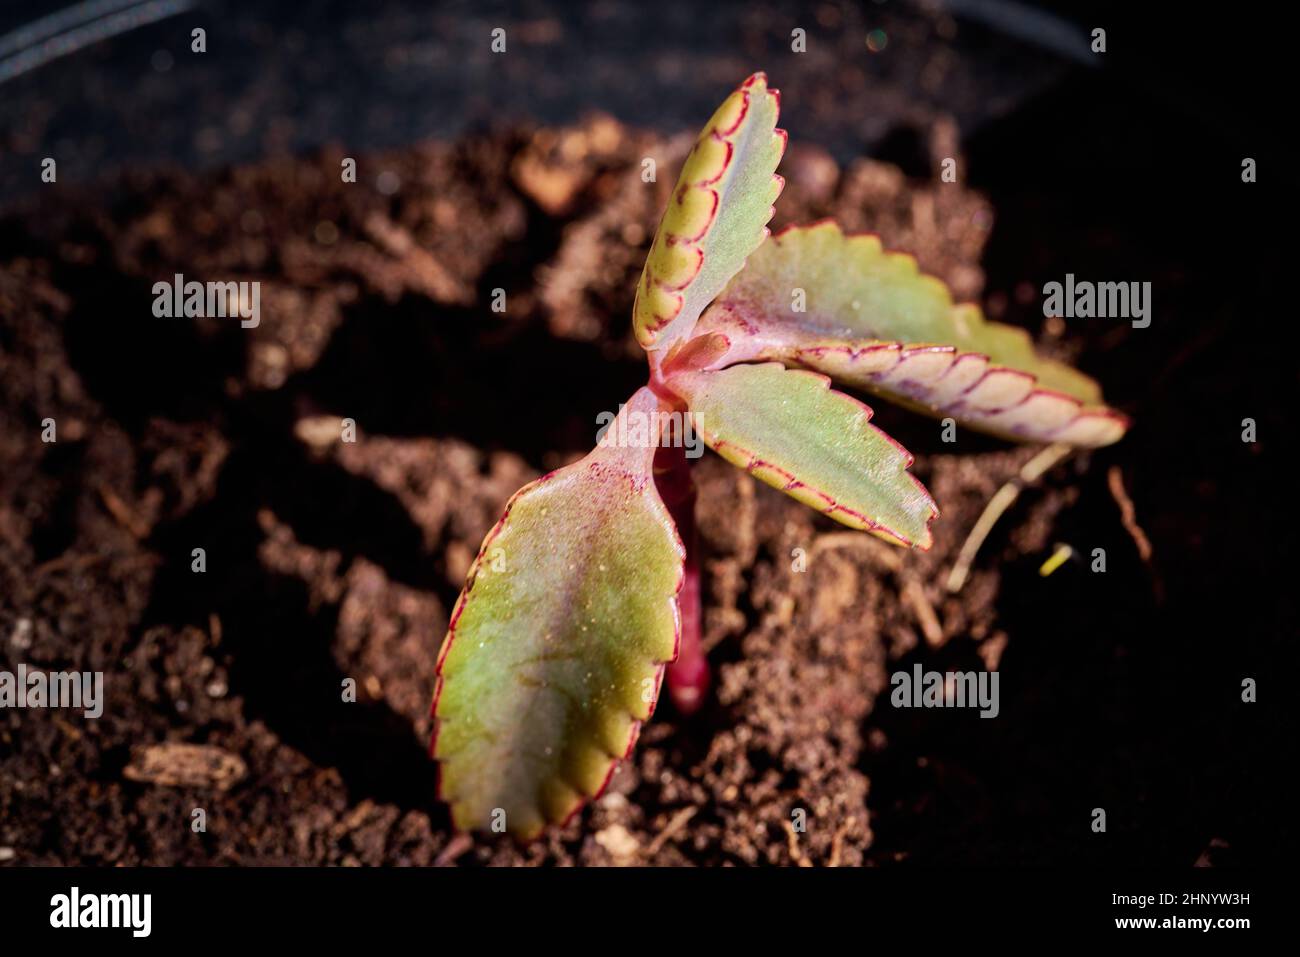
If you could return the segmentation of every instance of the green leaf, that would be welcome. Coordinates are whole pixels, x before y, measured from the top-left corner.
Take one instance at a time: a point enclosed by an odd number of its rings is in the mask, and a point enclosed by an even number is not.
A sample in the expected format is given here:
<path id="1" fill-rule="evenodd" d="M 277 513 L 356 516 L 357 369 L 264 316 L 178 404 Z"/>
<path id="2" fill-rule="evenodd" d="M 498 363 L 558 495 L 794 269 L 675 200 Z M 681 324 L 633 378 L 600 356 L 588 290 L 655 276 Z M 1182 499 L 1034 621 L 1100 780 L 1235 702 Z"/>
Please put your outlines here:
<path id="1" fill-rule="evenodd" d="M 708 445 L 725 458 L 771 485 L 850 527 L 870 531 L 889 541 L 928 549 L 932 541 L 928 523 L 939 513 L 923 485 L 907 471 L 913 457 L 886 434 L 868 423 L 873 411 L 855 399 L 829 389 L 826 376 L 767 363 L 759 365 L 739 365 L 717 371 L 677 371 L 667 382 L 689 405 L 695 427 Z"/>
<path id="2" fill-rule="evenodd" d="M 1053 441 L 1082 446 L 1100 446 L 1116 441 L 1127 429 L 1128 419 L 1103 403 L 1097 382 L 1064 364 L 1036 356 L 1029 335 L 1019 328 L 986 321 L 976 305 L 954 305 L 947 287 L 937 278 L 920 274 L 912 256 L 885 252 L 875 235 L 845 235 L 834 222 L 786 230 L 768 240 L 727 287 L 697 327 L 696 334 L 724 334 L 731 343 L 726 362 L 771 359 L 824 372 L 838 380 L 937 416 L 949 416 L 979 430 L 1018 440 Z"/>
<path id="3" fill-rule="evenodd" d="M 768 89 L 764 73 L 751 75 L 718 109 L 701 134 L 687 158 L 653 242 L 636 291 L 633 324 L 638 341 L 649 351 L 664 348 L 688 333 L 704 309 L 744 264 L 747 257 L 763 242 L 783 180 L 774 173 L 784 150 L 787 134 L 775 127 L 779 110 L 779 93 Z"/>
<path id="4" fill-rule="evenodd" d="M 456 827 L 488 829 L 503 810 L 508 831 L 527 840 L 548 824 L 562 821 L 602 790 L 619 761 L 630 752 L 642 724 L 653 712 L 665 664 L 675 657 L 680 622 L 676 596 L 682 580 L 684 550 L 652 478 L 659 399 L 643 387 L 624 408 L 596 450 L 579 462 L 545 476 L 518 492 L 485 540 L 454 611 L 438 663 L 433 754 L 441 763 L 440 795 L 450 803 Z M 614 446 L 637 435 L 634 448 Z"/>

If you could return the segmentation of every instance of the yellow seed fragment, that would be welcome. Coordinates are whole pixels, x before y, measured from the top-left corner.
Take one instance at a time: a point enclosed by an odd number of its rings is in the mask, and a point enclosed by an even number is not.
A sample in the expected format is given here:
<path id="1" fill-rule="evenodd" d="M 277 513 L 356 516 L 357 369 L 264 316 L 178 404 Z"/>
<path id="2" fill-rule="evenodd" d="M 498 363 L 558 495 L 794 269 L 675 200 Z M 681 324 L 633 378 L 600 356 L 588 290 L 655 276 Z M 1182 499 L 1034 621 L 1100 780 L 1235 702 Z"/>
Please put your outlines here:
<path id="1" fill-rule="evenodd" d="M 1067 560 L 1074 554 L 1071 546 L 1062 544 L 1057 547 L 1056 551 L 1040 566 L 1039 573 L 1041 577 L 1046 577 L 1050 575 L 1060 567 Z"/>

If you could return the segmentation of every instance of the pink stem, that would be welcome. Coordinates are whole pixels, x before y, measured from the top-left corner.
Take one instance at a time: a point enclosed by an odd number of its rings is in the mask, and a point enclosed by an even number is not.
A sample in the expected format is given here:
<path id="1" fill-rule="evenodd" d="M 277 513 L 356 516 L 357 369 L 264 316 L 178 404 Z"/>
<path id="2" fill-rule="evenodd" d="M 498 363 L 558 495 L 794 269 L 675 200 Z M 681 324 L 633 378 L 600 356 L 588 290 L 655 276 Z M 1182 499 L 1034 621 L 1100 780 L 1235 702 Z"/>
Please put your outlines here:
<path id="1" fill-rule="evenodd" d="M 701 646 L 701 601 L 698 560 L 698 539 L 695 516 L 696 491 L 684 447 L 660 447 L 656 454 L 655 463 L 656 483 L 664 502 L 675 522 L 686 552 L 683 584 L 678 596 L 681 620 L 681 632 L 678 657 L 667 669 L 666 679 L 670 698 L 683 715 L 692 715 L 703 705 L 710 683 L 710 672 L 706 656 Z"/>

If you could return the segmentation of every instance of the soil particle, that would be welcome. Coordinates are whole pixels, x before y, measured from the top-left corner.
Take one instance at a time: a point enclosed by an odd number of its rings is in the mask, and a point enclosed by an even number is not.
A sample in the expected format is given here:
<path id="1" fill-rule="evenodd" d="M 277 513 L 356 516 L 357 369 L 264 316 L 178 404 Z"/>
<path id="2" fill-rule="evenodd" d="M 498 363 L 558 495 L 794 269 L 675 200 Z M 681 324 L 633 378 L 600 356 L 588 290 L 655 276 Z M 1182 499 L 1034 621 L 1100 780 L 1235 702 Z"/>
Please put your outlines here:
<path id="1" fill-rule="evenodd" d="M 227 790 L 246 775 L 247 769 L 242 759 L 215 746 L 186 744 L 173 742 L 143 747 L 123 770 L 123 777 L 127 780 L 174 787 L 214 788 L 220 791 Z"/>

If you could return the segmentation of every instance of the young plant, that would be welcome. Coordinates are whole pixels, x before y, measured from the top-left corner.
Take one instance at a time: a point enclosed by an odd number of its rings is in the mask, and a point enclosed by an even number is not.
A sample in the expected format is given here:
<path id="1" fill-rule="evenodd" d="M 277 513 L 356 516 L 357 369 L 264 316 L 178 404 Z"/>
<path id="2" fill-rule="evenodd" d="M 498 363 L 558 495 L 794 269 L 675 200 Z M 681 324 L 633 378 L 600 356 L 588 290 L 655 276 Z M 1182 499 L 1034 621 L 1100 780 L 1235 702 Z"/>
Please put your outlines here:
<path id="1" fill-rule="evenodd" d="M 976 305 L 955 305 L 943 282 L 920 274 L 913 257 L 885 252 L 876 236 L 844 234 L 832 221 L 788 229 L 770 238 L 766 225 L 784 181 L 774 172 L 785 148 L 786 133 L 776 128 L 779 96 L 755 73 L 719 107 L 690 152 L 654 239 L 636 291 L 633 328 L 648 357 L 649 381 L 626 402 L 587 458 L 544 476 L 516 493 L 484 541 L 454 610 L 438 661 L 431 752 L 440 763 L 440 790 L 458 828 L 505 829 L 527 840 L 600 794 L 654 709 L 666 671 L 670 696 L 683 713 L 698 708 L 708 685 L 708 667 L 700 646 L 700 595 L 695 550 L 693 482 L 673 413 L 686 415 L 706 444 L 729 461 L 835 520 L 899 545 L 928 549 L 937 506 L 909 470 L 912 455 L 870 423 L 871 408 L 829 387 L 830 379 L 1008 439 L 1099 446 L 1116 441 L 1128 427 L 1125 417 L 1103 405 L 1097 383 L 1067 366 L 1037 357 L 1024 330 L 985 321 Z"/>

